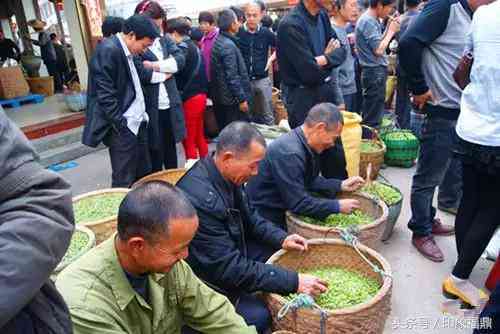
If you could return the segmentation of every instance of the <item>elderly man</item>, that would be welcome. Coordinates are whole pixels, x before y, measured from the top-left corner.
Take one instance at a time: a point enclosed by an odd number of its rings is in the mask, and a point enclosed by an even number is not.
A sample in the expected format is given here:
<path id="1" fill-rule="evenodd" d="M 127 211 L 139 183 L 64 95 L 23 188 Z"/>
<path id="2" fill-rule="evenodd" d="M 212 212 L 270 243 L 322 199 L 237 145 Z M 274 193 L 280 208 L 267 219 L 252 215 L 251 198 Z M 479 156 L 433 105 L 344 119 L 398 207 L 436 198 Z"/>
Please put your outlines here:
<path id="1" fill-rule="evenodd" d="M 188 254 L 188 246 L 198 227 L 196 212 L 182 192 L 167 183 L 159 181 L 151 181 L 138 186 L 127 194 L 120 206 L 118 217 L 118 234 L 92 250 L 61 273 L 57 281 L 57 286 L 69 306 L 74 326 L 75 334 L 96 333 L 181 333 L 181 328 L 185 324 L 204 333 L 255 333 L 255 329 L 247 326 L 241 317 L 236 314 L 234 308 L 226 298 L 209 288 L 196 277 L 184 260 Z"/>
<path id="2" fill-rule="evenodd" d="M 326 179 L 320 175 L 319 164 L 319 155 L 325 150 L 333 146 L 343 127 L 343 121 L 342 116 L 337 107 L 330 103 L 323 103 L 315 106 L 310 110 L 303 125 L 280 137 L 271 144 L 265 158 L 261 163 L 259 169 L 259 174 L 248 183 L 247 191 L 251 204 L 257 211 L 259 215 L 286 230 L 285 214 L 287 209 L 296 214 L 322 219 L 333 213 L 349 213 L 360 206 L 358 201 L 350 199 L 335 200 L 333 198 L 338 191 L 354 191 L 363 185 L 364 181 L 361 177 L 353 177 L 343 181 L 335 179 Z M 324 193 L 328 198 L 321 198 L 312 195 L 313 192 Z"/>
<path id="3" fill-rule="evenodd" d="M 55 268 L 66 252 L 74 226 L 74 221 L 71 200 L 71 192 L 69 184 L 56 174 L 45 169 L 35 161 L 35 153 L 24 135 L 7 117 L 0 105 L 0 283 L 0 333 L 5 334 L 29 333 L 68 334 L 72 332 L 69 312 L 64 301 L 49 278 Z"/>
<path id="4" fill-rule="evenodd" d="M 264 158 L 266 145 L 263 137 L 254 127 L 244 122 L 234 122 L 227 126 L 219 135 L 215 156 L 200 161 L 179 181 L 178 186 L 183 189 L 197 210 L 200 221 L 200 227 L 190 246 L 189 263 L 197 275 L 222 292 L 236 303 L 236 311 L 243 316 L 249 325 L 256 325 L 258 333 L 265 333 L 270 325 L 270 315 L 264 303 L 251 293 L 258 291 L 286 294 L 301 292 L 315 295 L 327 291 L 326 283 L 312 276 L 304 275 L 264 263 L 273 252 L 281 248 L 300 250 L 307 250 L 307 241 L 298 235 L 288 235 L 273 224 L 250 212 L 243 186 L 251 177 L 257 174 L 259 162 Z"/>

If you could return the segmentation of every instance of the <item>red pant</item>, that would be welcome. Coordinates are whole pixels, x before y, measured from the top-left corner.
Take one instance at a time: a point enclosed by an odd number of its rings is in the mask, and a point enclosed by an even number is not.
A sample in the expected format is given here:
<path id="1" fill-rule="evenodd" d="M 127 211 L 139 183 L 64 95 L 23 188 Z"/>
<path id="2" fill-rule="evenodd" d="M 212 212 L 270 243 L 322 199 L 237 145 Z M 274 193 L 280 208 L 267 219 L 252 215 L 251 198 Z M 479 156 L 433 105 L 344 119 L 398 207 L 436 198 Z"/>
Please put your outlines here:
<path id="1" fill-rule="evenodd" d="M 187 132 L 187 136 L 183 143 L 186 156 L 186 159 L 198 159 L 198 151 L 199 153 L 199 158 L 204 158 L 208 153 L 208 147 L 204 133 L 204 115 L 206 104 L 206 94 L 199 94 L 190 98 L 183 103 L 184 114 Z"/>

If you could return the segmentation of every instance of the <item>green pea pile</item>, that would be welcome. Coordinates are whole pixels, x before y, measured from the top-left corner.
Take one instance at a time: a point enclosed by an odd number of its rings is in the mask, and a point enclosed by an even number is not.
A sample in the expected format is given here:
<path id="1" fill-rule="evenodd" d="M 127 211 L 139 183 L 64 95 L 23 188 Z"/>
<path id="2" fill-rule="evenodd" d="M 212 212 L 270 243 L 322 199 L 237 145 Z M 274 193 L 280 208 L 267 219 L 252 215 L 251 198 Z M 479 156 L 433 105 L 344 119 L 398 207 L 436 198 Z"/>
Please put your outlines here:
<path id="1" fill-rule="evenodd" d="M 305 271 L 299 271 L 302 273 L 313 275 L 328 282 L 328 291 L 315 298 L 316 303 L 322 308 L 332 310 L 342 309 L 364 303 L 374 297 L 380 289 L 380 285 L 378 281 L 372 278 L 360 274 L 356 272 L 337 267 L 321 268 Z M 287 297 L 288 300 L 294 299 L 295 294 Z"/>
<path id="2" fill-rule="evenodd" d="M 359 210 L 355 210 L 350 214 L 345 214 L 341 213 L 329 215 L 324 221 L 315 219 L 310 217 L 300 217 L 303 221 L 309 224 L 318 225 L 327 227 L 346 228 L 352 226 L 357 226 L 370 224 L 374 222 L 373 218 L 365 213 Z"/>
<path id="3" fill-rule="evenodd" d="M 83 199 L 74 204 L 75 220 L 77 224 L 91 222 L 110 217 L 116 216 L 118 212 L 119 206 L 126 194 L 124 193 L 113 193 L 111 194 L 103 194 L 99 196 L 96 196 Z"/>
<path id="4" fill-rule="evenodd" d="M 389 132 L 384 135 L 384 140 L 388 140 L 407 141 L 412 141 L 417 140 L 417 139 L 414 134 L 408 131 L 391 131 L 393 132 Z"/>
<path id="5" fill-rule="evenodd" d="M 373 141 L 362 141 L 361 144 L 361 152 L 364 153 L 373 153 L 378 151 L 382 148 L 375 142 Z"/>
<path id="6" fill-rule="evenodd" d="M 88 244 L 89 240 L 89 236 L 85 233 L 81 231 L 77 230 L 76 229 L 71 239 L 71 241 L 68 249 L 62 260 L 62 262 L 71 261 L 75 256 L 79 254 L 82 249 Z"/>
<path id="7" fill-rule="evenodd" d="M 393 121 L 392 119 L 387 117 L 383 117 L 382 119 L 381 126 L 383 128 L 390 127 L 394 125 Z"/>
<path id="8" fill-rule="evenodd" d="M 402 197 L 400 193 L 393 188 L 387 185 L 374 181 L 369 185 L 365 185 L 360 191 L 365 192 L 383 201 L 389 206 L 393 205 L 399 202 Z"/>

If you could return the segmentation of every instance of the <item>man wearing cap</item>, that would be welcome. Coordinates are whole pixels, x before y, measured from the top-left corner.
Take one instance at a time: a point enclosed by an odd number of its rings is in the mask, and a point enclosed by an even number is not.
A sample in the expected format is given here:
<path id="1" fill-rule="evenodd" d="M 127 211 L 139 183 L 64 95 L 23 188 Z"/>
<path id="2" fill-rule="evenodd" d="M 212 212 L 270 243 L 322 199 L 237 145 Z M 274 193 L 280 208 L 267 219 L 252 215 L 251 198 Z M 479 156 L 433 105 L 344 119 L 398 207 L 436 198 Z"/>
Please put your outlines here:
<path id="1" fill-rule="evenodd" d="M 109 147 L 112 172 L 112 187 L 130 187 L 135 181 L 151 172 L 151 160 L 149 155 L 147 131 L 149 118 L 146 112 L 144 96 L 141 83 L 158 83 L 168 79 L 165 74 L 145 69 L 137 58 L 134 62 L 134 56 L 144 52 L 146 48 L 150 46 L 159 33 L 153 21 L 145 16 L 135 15 L 124 21 L 123 32 L 103 40 L 97 47 L 92 57 L 89 65 L 88 94 L 88 102 L 85 126 L 82 141 L 85 145 L 96 147 L 102 142 Z"/>

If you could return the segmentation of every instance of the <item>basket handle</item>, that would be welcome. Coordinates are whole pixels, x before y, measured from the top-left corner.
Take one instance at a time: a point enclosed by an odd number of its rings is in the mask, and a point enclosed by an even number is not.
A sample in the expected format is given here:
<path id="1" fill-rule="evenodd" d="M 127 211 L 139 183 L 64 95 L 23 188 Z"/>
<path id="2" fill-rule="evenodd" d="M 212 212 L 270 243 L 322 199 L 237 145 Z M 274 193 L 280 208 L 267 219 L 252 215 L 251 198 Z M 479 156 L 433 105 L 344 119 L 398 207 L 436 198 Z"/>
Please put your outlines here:
<path id="1" fill-rule="evenodd" d="M 378 130 L 372 127 L 362 124 L 362 128 L 363 127 L 371 131 L 372 135 L 372 139 L 375 139 L 380 142 L 382 141 L 379 135 Z"/>

